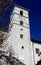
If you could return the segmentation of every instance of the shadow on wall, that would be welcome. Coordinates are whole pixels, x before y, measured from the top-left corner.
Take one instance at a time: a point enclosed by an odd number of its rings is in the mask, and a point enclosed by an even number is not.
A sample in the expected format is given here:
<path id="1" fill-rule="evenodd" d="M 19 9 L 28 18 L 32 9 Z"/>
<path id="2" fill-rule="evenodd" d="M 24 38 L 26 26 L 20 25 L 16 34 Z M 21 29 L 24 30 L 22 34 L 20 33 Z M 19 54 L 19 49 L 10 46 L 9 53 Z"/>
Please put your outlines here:
<path id="1" fill-rule="evenodd" d="M 41 65 L 41 51 L 38 56 L 40 56 L 40 60 L 38 61 L 36 65 Z"/>

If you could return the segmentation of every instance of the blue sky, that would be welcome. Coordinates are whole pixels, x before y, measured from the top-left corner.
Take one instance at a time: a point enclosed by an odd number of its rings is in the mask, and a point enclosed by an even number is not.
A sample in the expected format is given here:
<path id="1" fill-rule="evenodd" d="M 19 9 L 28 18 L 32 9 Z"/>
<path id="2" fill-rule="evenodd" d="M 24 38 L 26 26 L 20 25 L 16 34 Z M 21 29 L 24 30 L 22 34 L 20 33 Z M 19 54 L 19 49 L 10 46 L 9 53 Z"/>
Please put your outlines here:
<path id="1" fill-rule="evenodd" d="M 29 15 L 30 21 L 30 35 L 32 39 L 33 37 L 33 39 L 41 41 L 41 0 L 14 0 L 14 3 L 19 5 L 25 8 L 30 9 Z M 10 14 L 12 10 L 12 8 L 13 4 L 11 7 L 11 3 L 8 8 L 6 10 L 3 8 L 1 12 L 4 12 L 4 16 L 2 17 L 0 17 L 0 27 L 6 30 L 7 29 L 8 30 L 9 25 L 8 25 L 10 21 Z M 9 1 L 7 0 L 6 0 L 7 2 Z M 2 19 L 1 20 L 1 18 L 2 18 Z M 4 20 L 4 21 L 3 22 L 3 20 Z M 5 21 L 7 22 L 4 22 Z"/>

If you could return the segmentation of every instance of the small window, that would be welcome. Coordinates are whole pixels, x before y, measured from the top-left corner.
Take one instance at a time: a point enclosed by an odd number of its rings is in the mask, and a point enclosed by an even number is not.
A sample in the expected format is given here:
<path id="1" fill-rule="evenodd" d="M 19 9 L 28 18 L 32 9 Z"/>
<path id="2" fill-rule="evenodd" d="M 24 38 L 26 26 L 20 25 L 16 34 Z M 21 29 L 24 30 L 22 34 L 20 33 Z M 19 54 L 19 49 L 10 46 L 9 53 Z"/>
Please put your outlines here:
<path id="1" fill-rule="evenodd" d="M 24 49 L 24 46 L 22 46 L 22 49 Z"/>
<path id="2" fill-rule="evenodd" d="M 23 21 L 20 21 L 20 25 L 23 25 Z"/>
<path id="3" fill-rule="evenodd" d="M 36 49 L 36 54 L 40 53 L 39 52 L 39 49 L 37 47 Z"/>
<path id="4" fill-rule="evenodd" d="M 20 30 L 23 31 L 23 29 Z"/>
<path id="5" fill-rule="evenodd" d="M 24 35 L 20 34 L 20 38 L 23 38 L 23 36 Z"/>
<path id="6" fill-rule="evenodd" d="M 20 11 L 20 15 L 24 16 L 23 15 L 23 11 Z"/>

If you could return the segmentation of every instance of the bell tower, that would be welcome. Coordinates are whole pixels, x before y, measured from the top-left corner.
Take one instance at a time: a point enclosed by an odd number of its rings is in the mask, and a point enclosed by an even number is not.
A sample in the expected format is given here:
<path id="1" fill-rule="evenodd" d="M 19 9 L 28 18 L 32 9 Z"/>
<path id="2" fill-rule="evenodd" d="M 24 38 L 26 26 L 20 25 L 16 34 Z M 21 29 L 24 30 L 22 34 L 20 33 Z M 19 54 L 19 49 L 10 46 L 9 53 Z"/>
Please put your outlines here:
<path id="1" fill-rule="evenodd" d="M 11 31 L 10 42 L 12 46 L 12 55 L 14 56 L 15 53 L 15 57 L 25 64 L 28 65 L 32 65 L 31 62 L 32 64 L 31 59 L 31 50 L 30 37 L 30 32 L 29 19 L 29 10 L 26 9 L 17 5 L 15 5 L 13 11 L 11 15 L 11 26 L 10 24 Z M 11 29 L 11 27 L 12 27 L 12 28 Z"/>

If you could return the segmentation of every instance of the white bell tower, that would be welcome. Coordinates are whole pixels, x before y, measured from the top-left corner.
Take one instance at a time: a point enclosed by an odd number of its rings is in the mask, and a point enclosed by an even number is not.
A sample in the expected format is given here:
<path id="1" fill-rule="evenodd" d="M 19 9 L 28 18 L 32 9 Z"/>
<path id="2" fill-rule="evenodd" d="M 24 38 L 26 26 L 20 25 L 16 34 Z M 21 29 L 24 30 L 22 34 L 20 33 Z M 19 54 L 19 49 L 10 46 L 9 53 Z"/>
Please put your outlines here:
<path id="1" fill-rule="evenodd" d="M 29 11 L 26 9 L 19 6 L 15 5 L 13 11 L 11 15 L 11 23 L 12 25 L 10 38 L 10 42 L 12 46 L 12 55 L 14 56 L 22 62 L 27 65 L 32 65 L 31 62 L 32 64 L 31 59 L 31 48 L 30 37 L 30 33 L 29 20 Z"/>

